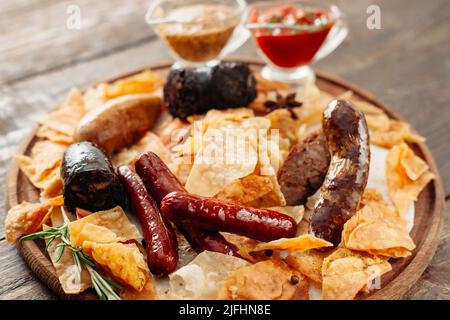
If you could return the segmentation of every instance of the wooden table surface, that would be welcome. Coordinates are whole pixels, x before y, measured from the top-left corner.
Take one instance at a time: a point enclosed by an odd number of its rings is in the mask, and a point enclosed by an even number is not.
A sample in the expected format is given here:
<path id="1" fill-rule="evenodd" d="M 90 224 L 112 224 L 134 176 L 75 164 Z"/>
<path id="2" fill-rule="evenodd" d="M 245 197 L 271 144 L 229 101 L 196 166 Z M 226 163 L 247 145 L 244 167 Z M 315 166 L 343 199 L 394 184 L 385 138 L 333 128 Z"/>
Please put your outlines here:
<path id="1" fill-rule="evenodd" d="M 94 81 L 168 59 L 168 55 L 163 44 L 144 22 L 144 16 L 149 0 L 121 0 L 98 1 L 90 0 L 2 0 L 0 4 L 0 183 L 3 187 L 10 160 L 21 140 L 39 118 L 55 105 L 72 86 L 82 87 Z M 345 14 L 351 31 L 348 38 L 332 55 L 316 64 L 315 68 L 335 75 L 363 87 L 398 111 L 425 137 L 438 165 L 445 189 L 447 205 L 444 229 L 438 250 L 432 262 L 419 281 L 406 295 L 405 299 L 450 299 L 450 216 L 449 212 L 450 184 L 450 0 L 387 0 L 383 1 L 363 0 L 335 0 Z M 57 299 L 29 270 L 14 247 L 5 242 L 3 225 L 6 190 L 0 197 L 0 299 Z M 366 25 L 367 7 L 376 3 L 381 9 L 381 30 L 369 30 Z M 81 29 L 66 28 L 72 5 L 76 5 L 81 15 Z M 256 58 L 256 52 L 252 42 L 248 41 L 236 54 Z"/>

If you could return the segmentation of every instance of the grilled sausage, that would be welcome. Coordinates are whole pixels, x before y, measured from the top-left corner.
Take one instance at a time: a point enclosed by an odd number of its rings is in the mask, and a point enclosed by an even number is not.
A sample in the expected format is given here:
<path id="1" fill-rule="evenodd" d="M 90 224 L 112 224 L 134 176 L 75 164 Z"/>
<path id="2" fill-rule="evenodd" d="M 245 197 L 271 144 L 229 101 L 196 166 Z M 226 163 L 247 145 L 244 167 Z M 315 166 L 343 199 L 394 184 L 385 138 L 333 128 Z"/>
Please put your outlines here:
<path id="1" fill-rule="evenodd" d="M 124 206 L 125 202 L 122 186 L 108 158 L 99 148 L 90 142 L 85 141 L 70 145 L 65 151 L 63 156 L 61 168 L 61 174 L 64 184 L 63 197 L 64 195 L 64 202 L 68 210 L 74 212 L 76 208 L 81 208 L 93 212 L 110 209 L 118 205 Z"/>
<path id="2" fill-rule="evenodd" d="M 186 192 L 182 185 L 165 164 L 157 155 L 152 152 L 147 152 L 138 157 L 135 163 L 136 170 L 142 179 L 148 191 L 160 205 L 162 199 L 168 194 L 175 191 L 180 192 Z M 235 255 L 235 251 L 233 247 L 227 243 L 223 236 L 219 232 L 211 231 L 201 230 L 188 222 L 183 224 L 176 221 L 173 221 L 186 238 L 194 250 L 199 253 L 206 250 L 231 255 Z"/>
<path id="3" fill-rule="evenodd" d="M 281 190 L 286 200 L 286 205 L 291 206 L 302 204 L 321 187 L 328 169 L 330 161 L 330 153 L 324 136 L 322 132 L 314 132 L 301 142 L 294 145 L 291 149 L 288 156 L 282 166 L 278 174 L 278 179 Z"/>
<path id="4" fill-rule="evenodd" d="M 159 115 L 162 103 L 160 98 L 152 94 L 134 94 L 116 98 L 108 101 L 98 108 L 85 115 L 78 126 L 75 131 L 74 137 L 76 141 L 89 141 L 95 143 L 105 151 L 109 155 L 119 150 L 132 144 L 142 137 L 153 125 Z"/>
<path id="5" fill-rule="evenodd" d="M 177 241 L 176 236 L 170 224 L 164 220 L 154 199 L 148 193 L 143 183 L 137 174 L 128 167 L 123 165 L 117 169 L 119 177 L 125 189 L 131 204 L 132 211 L 138 218 L 143 231 L 144 238 L 147 244 L 146 248 L 149 268 L 154 273 L 159 276 L 167 275 L 175 270 L 178 260 Z"/>
<path id="6" fill-rule="evenodd" d="M 331 242 L 335 245 L 340 244 L 342 231 L 345 223 L 355 213 L 368 179 L 370 157 L 369 140 L 369 134 L 364 114 L 354 106 L 351 102 L 343 100 L 332 100 L 323 114 L 322 126 L 331 155 L 331 162 L 324 183 L 321 188 L 319 198 L 314 207 L 309 230 L 316 236 Z"/>
<path id="7" fill-rule="evenodd" d="M 173 192 L 164 197 L 161 204 L 161 210 L 165 216 L 169 217 L 173 221 L 189 222 L 197 226 L 201 229 L 213 231 L 222 231 L 234 233 L 262 241 L 270 241 L 285 237 L 295 237 L 297 226 L 295 220 L 289 216 L 268 209 L 252 208 L 211 198 L 206 198 L 185 193 Z"/>

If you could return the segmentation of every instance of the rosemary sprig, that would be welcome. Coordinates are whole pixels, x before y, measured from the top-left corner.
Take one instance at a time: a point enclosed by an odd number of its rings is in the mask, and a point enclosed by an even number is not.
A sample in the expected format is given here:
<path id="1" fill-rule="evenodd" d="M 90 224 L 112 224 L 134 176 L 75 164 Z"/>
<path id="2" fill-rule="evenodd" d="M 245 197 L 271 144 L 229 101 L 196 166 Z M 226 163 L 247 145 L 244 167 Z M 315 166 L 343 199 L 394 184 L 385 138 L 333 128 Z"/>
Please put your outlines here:
<path id="1" fill-rule="evenodd" d="M 47 253 L 50 243 L 59 238 L 61 241 L 56 247 L 57 249 L 56 262 L 60 261 L 65 249 L 71 250 L 73 260 L 77 268 L 78 273 L 77 275 L 79 280 L 84 267 L 90 275 L 93 286 L 100 300 L 120 300 L 120 298 L 115 291 L 121 288 L 121 286 L 112 280 L 98 273 L 95 269 L 95 263 L 85 254 L 79 249 L 73 246 L 70 241 L 68 235 L 68 227 L 69 221 L 65 219 L 66 222 L 63 225 L 54 227 L 28 235 L 21 237 L 20 240 L 23 241 L 42 239 L 47 241 L 45 249 Z"/>

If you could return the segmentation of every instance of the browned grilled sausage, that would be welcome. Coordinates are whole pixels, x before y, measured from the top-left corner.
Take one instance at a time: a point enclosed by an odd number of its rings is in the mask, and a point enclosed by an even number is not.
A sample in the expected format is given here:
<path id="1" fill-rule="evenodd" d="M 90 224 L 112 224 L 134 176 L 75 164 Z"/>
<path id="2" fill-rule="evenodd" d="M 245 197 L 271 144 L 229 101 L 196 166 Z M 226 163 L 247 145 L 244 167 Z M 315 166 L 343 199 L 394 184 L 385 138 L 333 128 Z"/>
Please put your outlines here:
<path id="1" fill-rule="evenodd" d="M 349 101 L 343 100 L 332 100 L 323 114 L 322 126 L 331 155 L 331 162 L 324 183 L 321 188 L 319 198 L 314 207 L 309 230 L 316 236 L 331 242 L 335 245 L 340 244 L 342 231 L 345 223 L 355 213 L 368 179 L 370 156 L 368 127 L 363 113 Z"/>
<path id="2" fill-rule="evenodd" d="M 179 181 L 161 159 L 154 152 L 148 152 L 139 156 L 135 163 L 136 170 L 142 179 L 148 191 L 156 200 L 160 204 L 162 199 L 168 194 L 175 191 L 180 192 L 186 192 L 184 188 Z M 213 231 L 201 230 L 187 221 L 185 224 L 173 221 L 186 238 L 194 250 L 199 253 L 206 250 L 209 251 L 219 252 L 225 254 L 232 255 L 236 254 L 235 250 L 231 245 L 227 243 L 223 236 L 219 232 Z"/>
<path id="3" fill-rule="evenodd" d="M 323 182 L 329 166 L 330 160 L 330 153 L 323 133 L 321 132 L 314 132 L 301 142 L 294 145 L 291 149 L 288 156 L 282 166 L 278 174 L 278 180 L 283 194 L 286 200 L 286 204 L 290 206 L 295 205 L 303 204 L 309 196 L 313 195 L 321 186 Z"/>
<path id="4" fill-rule="evenodd" d="M 74 137 L 76 141 L 89 141 L 95 143 L 100 147 L 109 155 L 119 150 L 132 144 L 142 137 L 153 125 L 158 117 L 161 109 L 162 102 L 160 98 L 152 94 L 133 94 L 119 97 L 108 101 L 98 108 L 91 111 L 83 117 L 75 131 Z"/>
<path id="5" fill-rule="evenodd" d="M 266 209 L 248 207 L 211 198 L 206 198 L 185 193 L 172 192 L 165 197 L 161 203 L 161 210 L 166 217 L 170 217 L 172 221 L 188 222 L 195 225 L 204 230 L 217 231 L 222 231 L 234 233 L 262 241 L 270 241 L 282 238 L 288 238 L 296 236 L 297 224 L 293 218 L 284 214 L 274 211 Z"/>
<path id="6" fill-rule="evenodd" d="M 131 170 L 128 166 L 123 165 L 117 169 L 118 175 L 125 189 L 131 204 L 132 209 L 138 218 L 143 231 L 144 238 L 147 244 L 146 248 L 149 268 L 154 273 L 159 276 L 167 275 L 175 270 L 178 260 L 178 252 L 176 236 L 170 224 L 164 220 L 155 201 L 148 193 L 143 183 L 137 174 Z"/>

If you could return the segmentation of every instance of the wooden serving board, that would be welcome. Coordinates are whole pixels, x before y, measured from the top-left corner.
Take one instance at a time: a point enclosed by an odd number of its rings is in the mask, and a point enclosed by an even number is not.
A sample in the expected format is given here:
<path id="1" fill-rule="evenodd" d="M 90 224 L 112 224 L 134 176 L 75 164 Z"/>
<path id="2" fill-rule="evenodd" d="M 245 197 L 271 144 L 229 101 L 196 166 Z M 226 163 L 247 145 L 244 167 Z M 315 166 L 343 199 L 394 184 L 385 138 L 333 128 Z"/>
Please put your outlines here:
<path id="1" fill-rule="evenodd" d="M 441 182 L 434 159 L 426 145 L 422 143 L 410 144 L 416 154 L 423 158 L 428 164 L 436 177 L 421 193 L 415 204 L 415 220 L 411 235 L 417 247 L 410 257 L 390 260 L 393 270 L 382 277 L 381 288 L 368 294 L 359 294 L 358 299 L 401 299 L 404 293 L 408 291 L 419 278 L 430 262 L 436 250 L 443 223 L 444 194 Z M 78 295 L 68 295 L 63 292 L 51 262 L 43 250 L 43 243 L 31 241 L 22 242 L 18 241 L 17 246 L 24 259 L 34 273 L 60 297 L 64 299 L 96 299 L 96 295 L 90 290 Z M 317 71 L 317 79 L 316 83 L 321 90 L 336 96 L 351 89 L 357 98 L 368 102 L 384 110 L 391 118 L 406 121 L 386 104 L 379 101 L 366 91 L 344 81 Z M 10 168 L 7 183 L 7 199 L 6 210 L 23 201 L 37 202 L 39 198 L 39 192 L 19 169 L 17 163 L 13 161 Z M 24 139 L 17 153 L 29 154 L 33 146 L 38 140 L 35 134 L 37 128 L 34 128 L 28 137 Z M 171 62 L 149 66 L 154 71 L 164 76 L 169 70 Z M 234 58 L 236 60 L 250 64 L 253 70 L 259 71 L 263 65 L 261 62 L 253 60 Z M 141 69 L 107 80 L 109 82 L 140 72 Z"/>

